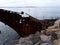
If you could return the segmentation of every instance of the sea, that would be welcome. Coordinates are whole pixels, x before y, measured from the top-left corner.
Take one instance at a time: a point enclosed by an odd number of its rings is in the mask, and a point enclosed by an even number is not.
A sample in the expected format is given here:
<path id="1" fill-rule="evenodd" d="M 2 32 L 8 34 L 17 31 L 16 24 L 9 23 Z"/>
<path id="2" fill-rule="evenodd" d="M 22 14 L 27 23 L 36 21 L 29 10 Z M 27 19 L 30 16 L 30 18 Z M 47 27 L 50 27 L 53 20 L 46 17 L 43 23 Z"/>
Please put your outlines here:
<path id="1" fill-rule="evenodd" d="M 20 37 L 16 31 L 12 28 L 2 22 L 0 22 L 0 45 L 11 45 L 11 41 L 18 40 Z"/>

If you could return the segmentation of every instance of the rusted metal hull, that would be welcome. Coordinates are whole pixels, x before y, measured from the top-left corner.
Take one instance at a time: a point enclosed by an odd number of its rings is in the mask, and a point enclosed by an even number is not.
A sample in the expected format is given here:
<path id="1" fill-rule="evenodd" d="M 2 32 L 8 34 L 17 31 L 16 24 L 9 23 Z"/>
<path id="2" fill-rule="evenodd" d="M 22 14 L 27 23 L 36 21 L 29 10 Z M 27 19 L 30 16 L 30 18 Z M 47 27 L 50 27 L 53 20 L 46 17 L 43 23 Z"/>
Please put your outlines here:
<path id="1" fill-rule="evenodd" d="M 0 9 L 0 21 L 1 21 L 7 25 L 13 28 L 19 35 L 25 37 L 23 36 L 27 36 L 34 33 L 39 30 L 41 30 L 42 26 L 41 28 L 42 25 L 39 21 L 34 18 L 30 16 L 31 17 L 23 17 L 17 13 L 15 12 L 11 12 L 6 10 Z M 21 24 L 20 22 L 21 20 Z"/>

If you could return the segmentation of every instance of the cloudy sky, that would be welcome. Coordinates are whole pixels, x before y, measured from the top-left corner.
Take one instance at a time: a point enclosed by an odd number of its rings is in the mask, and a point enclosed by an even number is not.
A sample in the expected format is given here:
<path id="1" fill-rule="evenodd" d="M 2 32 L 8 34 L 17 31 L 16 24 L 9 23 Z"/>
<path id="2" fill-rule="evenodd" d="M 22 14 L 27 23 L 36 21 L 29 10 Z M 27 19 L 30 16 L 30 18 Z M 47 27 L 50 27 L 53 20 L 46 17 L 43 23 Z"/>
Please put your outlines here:
<path id="1" fill-rule="evenodd" d="M 7 10 L 11 10 L 19 12 L 23 10 L 24 12 L 28 13 L 33 16 L 39 18 L 43 18 L 44 17 L 45 18 L 58 17 L 60 16 L 60 0 L 0 0 L 0 8 L 7 9 Z"/>
<path id="2" fill-rule="evenodd" d="M 60 0 L 0 0 L 0 8 L 1 6 L 4 7 L 14 7 L 27 6 L 41 6 L 39 7 L 44 6 L 42 7 L 47 6 L 59 6 L 60 4 Z"/>

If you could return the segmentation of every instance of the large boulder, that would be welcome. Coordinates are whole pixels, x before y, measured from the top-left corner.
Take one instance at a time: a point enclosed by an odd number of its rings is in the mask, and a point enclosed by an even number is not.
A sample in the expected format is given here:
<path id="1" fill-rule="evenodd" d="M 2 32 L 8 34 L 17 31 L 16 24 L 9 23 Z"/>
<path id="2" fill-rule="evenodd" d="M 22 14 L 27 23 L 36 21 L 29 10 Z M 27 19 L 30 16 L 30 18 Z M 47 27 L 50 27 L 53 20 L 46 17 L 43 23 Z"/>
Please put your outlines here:
<path id="1" fill-rule="evenodd" d="M 22 37 L 19 39 L 19 43 L 16 45 L 20 45 L 18 44 L 23 45 L 33 45 L 38 42 L 40 41 L 40 32 L 37 31 L 35 34 L 30 34 L 30 35 L 26 37 Z"/>
<path id="2" fill-rule="evenodd" d="M 55 20 L 54 26 L 58 28 L 60 28 L 60 19 L 56 21 Z"/>
<path id="3" fill-rule="evenodd" d="M 60 39 L 56 40 L 54 40 L 54 44 L 56 45 L 60 45 Z"/>
<path id="4" fill-rule="evenodd" d="M 48 29 L 56 28 L 60 28 L 60 19 L 58 20 L 56 20 L 53 26 L 48 27 Z"/>

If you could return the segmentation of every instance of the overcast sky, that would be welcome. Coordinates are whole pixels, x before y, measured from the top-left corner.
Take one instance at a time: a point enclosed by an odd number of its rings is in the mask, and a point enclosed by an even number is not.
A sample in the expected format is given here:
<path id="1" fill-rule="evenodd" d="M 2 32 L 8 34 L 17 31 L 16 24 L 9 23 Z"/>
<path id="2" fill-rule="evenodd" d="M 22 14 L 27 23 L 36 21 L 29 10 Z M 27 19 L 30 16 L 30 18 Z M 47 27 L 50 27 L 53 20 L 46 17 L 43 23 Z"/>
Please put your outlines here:
<path id="1" fill-rule="evenodd" d="M 0 8 L 7 9 L 7 10 L 11 10 L 19 12 L 23 10 L 24 12 L 28 13 L 33 16 L 36 17 L 40 18 L 43 17 L 41 18 L 46 17 L 44 18 L 57 17 L 58 16 L 59 18 L 60 14 L 60 0 L 0 0 Z M 13 9 L 13 7 L 14 7 L 14 8 Z M 18 8 L 15 8 L 16 7 Z M 20 7 L 20 8 L 19 9 L 19 7 Z"/>
<path id="2" fill-rule="evenodd" d="M 5 7 L 14 7 L 27 6 L 41 6 L 39 7 L 44 6 L 42 7 L 47 6 L 60 6 L 60 0 L 0 0 L 0 8 L 1 6 L 3 7 L 7 6 Z"/>

